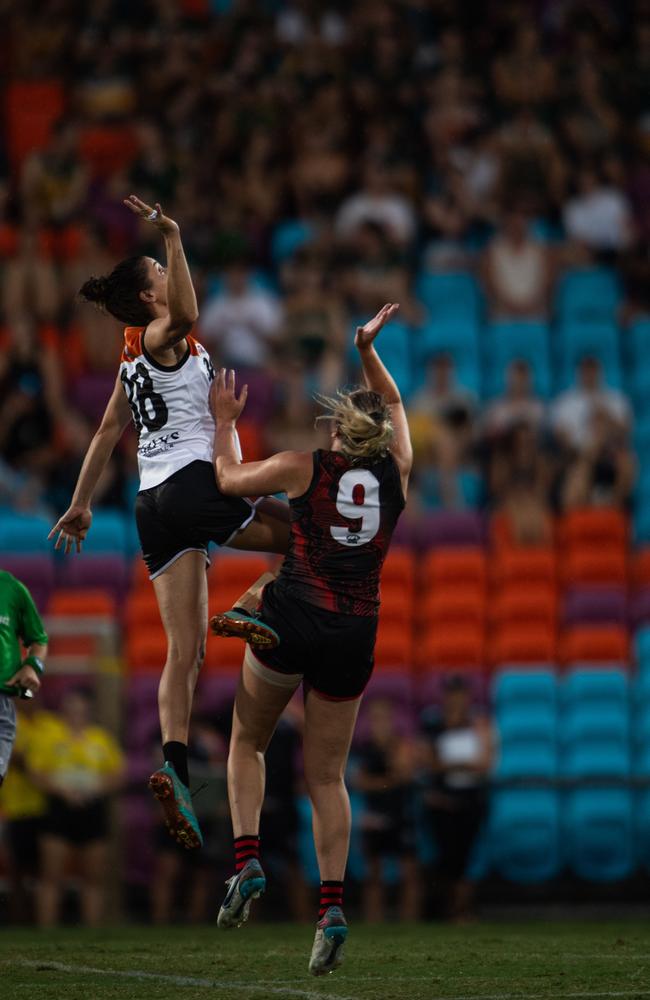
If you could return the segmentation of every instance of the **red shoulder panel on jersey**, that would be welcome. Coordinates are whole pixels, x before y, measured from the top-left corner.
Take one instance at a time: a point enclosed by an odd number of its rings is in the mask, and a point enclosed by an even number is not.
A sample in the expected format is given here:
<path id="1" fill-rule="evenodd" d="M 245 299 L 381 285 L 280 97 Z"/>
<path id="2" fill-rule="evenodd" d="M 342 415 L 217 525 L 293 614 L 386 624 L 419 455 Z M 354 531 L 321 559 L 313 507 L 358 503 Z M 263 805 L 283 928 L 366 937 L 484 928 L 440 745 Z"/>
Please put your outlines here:
<path id="1" fill-rule="evenodd" d="M 126 327 L 124 331 L 124 346 L 121 358 L 121 361 L 132 361 L 142 354 L 142 334 L 145 327 Z"/>
<path id="2" fill-rule="evenodd" d="M 190 353 L 192 356 L 196 356 L 199 354 L 196 339 L 189 334 L 186 339 L 190 349 Z"/>

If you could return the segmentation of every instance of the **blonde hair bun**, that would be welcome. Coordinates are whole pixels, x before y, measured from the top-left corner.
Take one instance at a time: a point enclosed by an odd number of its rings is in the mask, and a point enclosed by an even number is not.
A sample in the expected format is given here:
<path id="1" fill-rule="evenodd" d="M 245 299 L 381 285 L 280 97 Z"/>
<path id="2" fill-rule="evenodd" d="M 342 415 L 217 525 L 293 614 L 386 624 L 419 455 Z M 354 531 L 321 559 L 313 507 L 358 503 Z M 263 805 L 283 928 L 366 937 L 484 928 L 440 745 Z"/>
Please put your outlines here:
<path id="1" fill-rule="evenodd" d="M 335 397 L 319 396 L 318 401 L 326 408 L 326 412 L 317 418 L 317 422 L 324 420 L 333 420 L 336 426 L 343 454 L 352 461 L 358 461 L 384 457 L 388 452 L 393 436 L 393 426 L 389 407 L 379 393 L 361 387 L 348 392 L 338 391 Z"/>

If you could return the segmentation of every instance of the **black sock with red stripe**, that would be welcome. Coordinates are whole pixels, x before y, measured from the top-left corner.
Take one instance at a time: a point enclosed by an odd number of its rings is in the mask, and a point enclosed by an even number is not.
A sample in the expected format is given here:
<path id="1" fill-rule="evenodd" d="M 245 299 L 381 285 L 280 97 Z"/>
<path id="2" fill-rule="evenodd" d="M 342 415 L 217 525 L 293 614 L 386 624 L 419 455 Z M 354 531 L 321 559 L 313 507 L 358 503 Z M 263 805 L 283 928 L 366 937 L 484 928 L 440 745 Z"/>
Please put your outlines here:
<path id="1" fill-rule="evenodd" d="M 334 906 L 342 907 L 343 903 L 343 881 L 326 880 L 320 882 L 320 901 L 318 918 L 321 919 L 329 907 Z"/>
<path id="2" fill-rule="evenodd" d="M 243 835 L 238 837 L 234 838 L 235 862 L 235 872 L 239 873 L 250 859 L 254 859 L 259 860 L 260 844 L 260 838 L 256 835 Z"/>

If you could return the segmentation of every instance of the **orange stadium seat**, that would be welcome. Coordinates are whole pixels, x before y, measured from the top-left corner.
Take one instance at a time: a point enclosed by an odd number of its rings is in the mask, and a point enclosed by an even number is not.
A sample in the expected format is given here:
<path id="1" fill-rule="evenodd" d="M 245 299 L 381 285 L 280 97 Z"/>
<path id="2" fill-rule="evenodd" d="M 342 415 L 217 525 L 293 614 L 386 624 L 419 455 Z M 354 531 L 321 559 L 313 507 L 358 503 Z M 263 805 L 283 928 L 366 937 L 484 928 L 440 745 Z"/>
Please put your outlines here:
<path id="1" fill-rule="evenodd" d="M 489 530 L 489 538 L 491 547 L 495 550 L 518 548 L 520 547 L 515 539 L 511 516 L 505 512 L 497 512 L 490 517 Z M 547 539 L 543 540 L 547 544 L 553 544 L 556 531 L 556 527 L 553 518 L 549 516 L 547 530 Z"/>
<path id="2" fill-rule="evenodd" d="M 410 670 L 413 665 L 413 636 L 411 628 L 385 621 L 380 619 L 375 650 L 375 662 L 377 669 L 388 668 Z"/>
<path id="3" fill-rule="evenodd" d="M 492 665 L 508 663 L 551 663 L 555 661 L 557 649 L 556 634 L 555 630 L 545 626 L 534 624 L 529 625 L 516 624 L 502 626 L 493 633 L 489 647 L 489 658 Z"/>
<path id="4" fill-rule="evenodd" d="M 505 626 L 517 623 L 536 624 L 555 630 L 557 614 L 557 594 L 554 588 L 547 584 L 526 584 L 522 583 L 505 587 L 496 594 L 490 605 L 489 612 L 491 621 L 497 626 Z"/>
<path id="5" fill-rule="evenodd" d="M 394 622 L 408 628 L 412 625 L 414 610 L 411 591 L 398 584 L 392 584 L 388 585 L 382 584 L 381 593 L 381 599 L 380 620 Z"/>
<path id="6" fill-rule="evenodd" d="M 396 584 L 410 591 L 415 585 L 416 561 L 411 549 L 396 547 L 390 549 L 383 564 L 381 579 L 383 595 L 385 586 Z"/>
<path id="7" fill-rule="evenodd" d="M 133 561 L 132 575 L 133 587 L 139 590 L 144 589 L 153 593 L 152 583 L 149 578 L 149 571 L 144 561 L 141 556 L 137 556 Z"/>
<path id="8" fill-rule="evenodd" d="M 486 613 L 486 599 L 484 587 L 476 584 L 465 584 L 463 585 L 447 586 L 436 588 L 425 595 L 419 605 L 420 621 L 425 628 L 430 625 L 439 628 L 464 624 L 483 627 Z"/>
<path id="9" fill-rule="evenodd" d="M 131 164 L 137 153 L 137 141 L 132 129 L 123 125 L 92 125 L 83 129 L 80 138 L 80 156 L 88 163 L 94 176 L 99 177 L 106 177 L 119 172 Z"/>
<path id="10" fill-rule="evenodd" d="M 421 565 L 422 578 L 425 586 L 457 585 L 467 583 L 484 584 L 486 579 L 486 557 L 483 549 L 476 547 L 461 547 L 450 549 L 437 549 L 430 552 L 423 559 Z"/>
<path id="11" fill-rule="evenodd" d="M 49 615 L 56 615 L 115 618 L 117 612 L 115 600 L 111 593 L 103 590 L 69 589 L 62 589 L 54 592 L 49 600 L 48 611 Z"/>
<path id="12" fill-rule="evenodd" d="M 629 635 L 627 629 L 621 626 L 605 625 L 582 625 L 566 629 L 561 638 L 560 646 L 561 658 L 564 663 L 581 662 L 626 662 L 629 658 L 630 652 Z"/>
<path id="13" fill-rule="evenodd" d="M 650 587 L 650 547 L 644 547 L 639 550 L 632 556 L 631 569 L 631 575 L 634 586 L 638 588 L 646 587 Z"/>
<path id="14" fill-rule="evenodd" d="M 139 629 L 147 629 L 151 627 L 161 627 L 160 615 L 156 598 L 152 588 L 150 590 L 136 591 L 131 593 L 127 599 L 125 611 L 125 625 L 128 634 L 135 633 Z"/>
<path id="15" fill-rule="evenodd" d="M 626 547 L 628 539 L 628 519 L 621 511 L 611 508 L 601 507 L 590 508 L 573 510 L 562 517 L 559 524 L 560 542 L 569 546 L 580 545 L 601 545 Z"/>
<path id="16" fill-rule="evenodd" d="M 6 127 L 9 153 L 12 163 L 16 168 L 33 150 L 41 148 L 49 141 L 53 124 L 63 115 L 65 104 L 63 84 L 58 80 L 14 80 L 8 84 L 6 95 Z"/>
<path id="17" fill-rule="evenodd" d="M 432 627 L 425 633 L 421 641 L 416 644 L 416 661 L 419 668 L 455 668 L 481 670 L 485 668 L 485 637 L 483 628 L 475 626 L 461 625 L 445 627 Z"/>
<path id="18" fill-rule="evenodd" d="M 268 452 L 265 447 L 262 431 L 259 425 L 252 422 L 243 421 L 237 423 L 237 430 L 239 437 L 242 454 L 247 462 L 255 461 L 259 461 L 265 458 Z"/>
<path id="19" fill-rule="evenodd" d="M 270 569 L 270 562 L 266 556 L 257 554 L 232 554 L 220 552 L 213 560 L 208 573 L 208 585 L 210 592 L 224 588 L 238 590 L 233 599 L 237 597 L 261 575 Z"/>
<path id="20" fill-rule="evenodd" d="M 621 546 L 607 546 L 602 543 L 596 543 L 571 549 L 566 554 L 562 563 L 562 576 L 566 584 L 612 584 L 623 585 L 627 583 L 628 571 L 627 551 Z"/>
<path id="21" fill-rule="evenodd" d="M 241 668 L 246 648 L 245 642 L 235 638 L 219 638 L 209 635 L 207 640 L 204 664 L 202 670 L 209 672 L 235 672 Z"/>
<path id="22" fill-rule="evenodd" d="M 134 632 L 127 637 L 126 648 L 126 658 L 129 672 L 138 672 L 161 671 L 165 663 L 167 652 L 167 640 L 161 625 L 159 629 L 150 628 L 146 630 Z"/>
<path id="23" fill-rule="evenodd" d="M 556 578 L 556 558 L 555 551 L 549 547 L 535 547 L 531 546 L 503 550 L 496 555 L 491 563 L 494 580 L 501 585 L 528 583 L 533 582 L 555 586 Z"/>

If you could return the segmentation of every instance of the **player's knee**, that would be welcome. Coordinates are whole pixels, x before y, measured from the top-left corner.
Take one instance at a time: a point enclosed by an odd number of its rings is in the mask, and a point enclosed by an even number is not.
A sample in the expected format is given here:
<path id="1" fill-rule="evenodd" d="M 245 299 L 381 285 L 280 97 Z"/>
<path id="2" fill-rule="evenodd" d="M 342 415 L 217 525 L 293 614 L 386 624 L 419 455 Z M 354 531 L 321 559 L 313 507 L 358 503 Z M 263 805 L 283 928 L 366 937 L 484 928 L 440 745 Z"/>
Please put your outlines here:
<path id="1" fill-rule="evenodd" d="M 343 781 L 343 773 L 341 767 L 334 767 L 326 762 L 322 762 L 324 763 L 309 767 L 306 771 L 305 776 L 308 789 L 311 794 L 316 794 L 320 791 L 326 790 L 334 786 L 339 786 Z"/>

